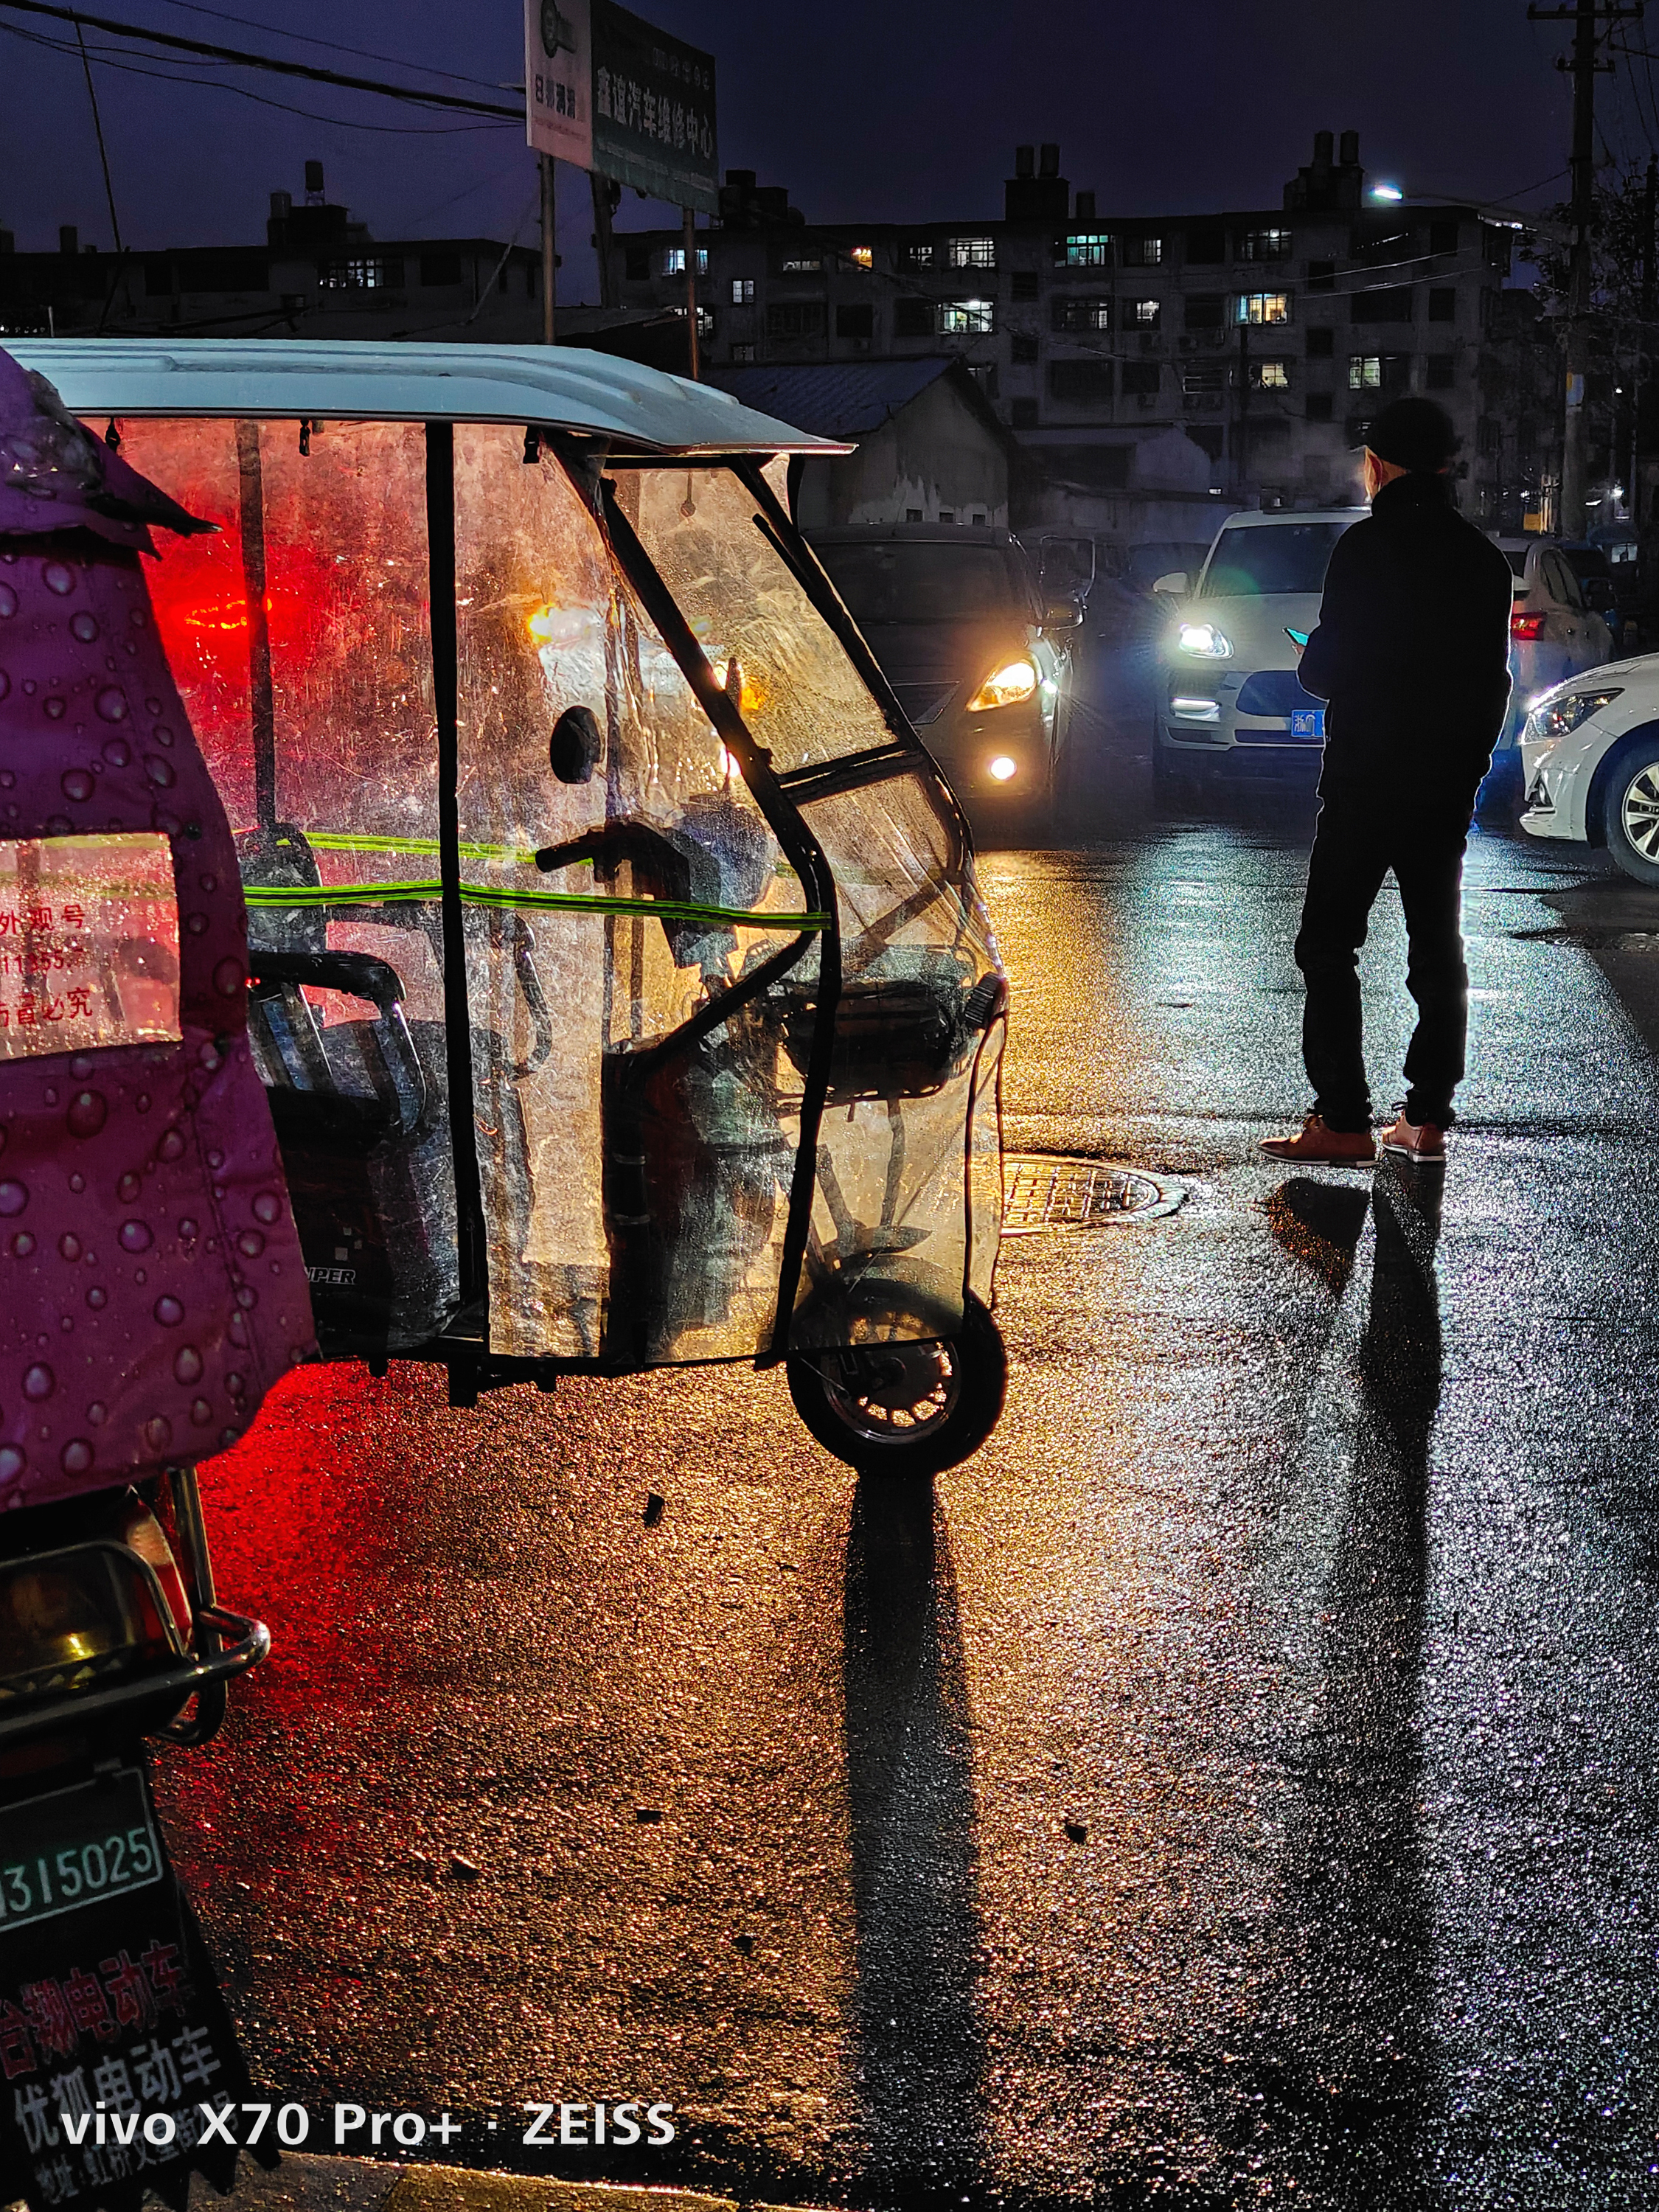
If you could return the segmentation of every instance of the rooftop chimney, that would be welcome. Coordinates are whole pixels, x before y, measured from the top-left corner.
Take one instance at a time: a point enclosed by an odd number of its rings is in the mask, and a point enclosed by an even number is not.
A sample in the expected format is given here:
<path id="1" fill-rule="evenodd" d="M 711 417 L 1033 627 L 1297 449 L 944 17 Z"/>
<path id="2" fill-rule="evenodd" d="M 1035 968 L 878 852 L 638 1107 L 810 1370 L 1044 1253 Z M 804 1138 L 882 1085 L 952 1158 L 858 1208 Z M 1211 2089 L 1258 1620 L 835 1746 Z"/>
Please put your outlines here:
<path id="1" fill-rule="evenodd" d="M 1352 131 L 1341 134 L 1339 162 L 1333 163 L 1333 133 L 1322 130 L 1314 136 L 1314 156 L 1284 188 L 1284 208 L 1321 212 L 1358 210 L 1361 204 L 1364 174 L 1358 161 L 1358 133 Z"/>
<path id="2" fill-rule="evenodd" d="M 304 167 L 305 189 L 308 204 L 319 204 L 323 202 L 325 189 L 323 163 L 318 160 L 311 159 L 305 161 Z"/>
<path id="3" fill-rule="evenodd" d="M 1015 158 L 1015 174 L 1018 179 L 1030 179 L 1035 173 L 1035 149 L 1033 144 L 1017 145 Z"/>
<path id="4" fill-rule="evenodd" d="M 1339 159 L 1341 166 L 1349 167 L 1358 165 L 1359 159 L 1359 143 L 1358 131 L 1350 130 L 1342 133 L 1340 143 Z"/>
<path id="5" fill-rule="evenodd" d="M 1057 143 L 1049 143 L 1041 145 L 1039 155 L 1039 176 L 1047 179 L 1058 178 L 1060 172 L 1060 149 Z"/>
<path id="6" fill-rule="evenodd" d="M 1059 146 L 1051 143 L 1035 149 L 1030 145 L 1017 146 L 1015 152 L 1015 175 L 1005 180 L 1005 220 L 1059 228 L 1069 221 L 1069 185 L 1059 173 Z"/>
<path id="7" fill-rule="evenodd" d="M 77 227 L 73 225 L 59 226 L 59 250 L 61 254 L 67 256 L 76 256 L 79 252 Z"/>
<path id="8" fill-rule="evenodd" d="M 279 221 L 285 220 L 291 211 L 292 203 L 291 196 L 287 191 L 273 191 L 270 197 L 270 215 L 272 219 Z"/>

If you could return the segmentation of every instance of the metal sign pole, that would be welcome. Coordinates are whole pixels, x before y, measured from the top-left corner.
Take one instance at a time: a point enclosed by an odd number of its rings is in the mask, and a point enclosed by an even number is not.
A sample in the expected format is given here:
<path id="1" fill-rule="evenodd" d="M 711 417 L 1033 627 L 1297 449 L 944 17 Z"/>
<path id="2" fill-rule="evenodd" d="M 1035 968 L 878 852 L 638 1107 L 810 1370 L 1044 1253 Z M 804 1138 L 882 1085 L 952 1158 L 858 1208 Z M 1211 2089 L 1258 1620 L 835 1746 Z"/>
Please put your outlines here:
<path id="1" fill-rule="evenodd" d="M 550 154 L 544 153 L 539 157 L 541 173 L 542 276 L 543 308 L 542 316 L 542 343 L 554 344 L 556 276 L 555 159 Z"/>
<path id="2" fill-rule="evenodd" d="M 683 209 L 684 256 L 686 282 L 686 302 L 689 374 L 691 380 L 700 380 L 700 366 L 697 322 L 696 214 L 691 207 Z"/>

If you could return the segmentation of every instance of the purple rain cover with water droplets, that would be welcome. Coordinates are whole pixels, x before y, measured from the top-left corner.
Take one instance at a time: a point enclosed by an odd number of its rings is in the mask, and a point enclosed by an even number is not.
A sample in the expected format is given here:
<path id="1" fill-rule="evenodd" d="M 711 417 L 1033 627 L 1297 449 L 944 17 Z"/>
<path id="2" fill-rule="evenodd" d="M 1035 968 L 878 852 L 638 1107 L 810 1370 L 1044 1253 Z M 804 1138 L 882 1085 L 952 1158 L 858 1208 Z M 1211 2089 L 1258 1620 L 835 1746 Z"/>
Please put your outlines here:
<path id="1" fill-rule="evenodd" d="M 165 838 L 176 891 L 176 918 L 149 927 L 146 1041 L 77 1049 L 70 970 L 40 965 L 48 954 L 71 961 L 81 939 L 49 929 L 30 939 L 23 899 L 0 896 L 0 998 L 37 1033 L 0 1053 L 0 1510 L 97 1490 L 221 1450 L 244 1433 L 274 1379 L 314 1348 L 308 1288 L 264 1089 L 250 1057 L 246 1018 L 246 922 L 230 829 L 167 668 L 139 562 L 145 523 L 190 520 L 134 472 L 88 467 L 9 357 L 0 352 L 0 842 L 15 848 L 16 877 L 40 886 L 67 849 L 52 840 L 125 840 L 107 849 L 141 854 Z M 21 489 L 44 422 L 58 441 L 50 499 Z M 94 957 L 79 987 L 82 998 L 122 996 L 123 978 Z M 66 1050 L 40 1049 L 58 1021 Z"/>

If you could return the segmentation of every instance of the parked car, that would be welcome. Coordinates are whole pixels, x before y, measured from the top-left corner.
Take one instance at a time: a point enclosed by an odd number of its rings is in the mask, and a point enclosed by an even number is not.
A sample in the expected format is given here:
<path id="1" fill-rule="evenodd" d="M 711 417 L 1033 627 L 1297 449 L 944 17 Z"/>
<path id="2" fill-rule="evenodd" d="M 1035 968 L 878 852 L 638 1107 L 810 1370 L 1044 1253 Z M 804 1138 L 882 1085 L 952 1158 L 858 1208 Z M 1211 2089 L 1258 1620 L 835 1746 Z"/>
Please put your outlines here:
<path id="1" fill-rule="evenodd" d="M 1608 663 L 1573 677 L 1534 701 L 1524 725 L 1520 747 L 1525 783 L 1522 827 L 1534 836 L 1604 847 L 1620 868 L 1637 881 L 1659 886 L 1659 653 Z"/>
<path id="2" fill-rule="evenodd" d="M 1618 584 L 1607 549 L 1594 542 L 1563 542 L 1559 549 L 1571 568 L 1589 610 L 1600 616 L 1608 628 L 1613 652 L 1620 655 L 1635 642 L 1634 611 L 1621 605 Z"/>
<path id="3" fill-rule="evenodd" d="M 1316 771 L 1324 738 L 1324 703 L 1303 690 L 1297 672 L 1299 648 L 1292 632 L 1305 635 L 1317 622 L 1326 569 L 1337 539 L 1367 511 L 1355 507 L 1306 513 L 1238 513 L 1222 525 L 1192 588 L 1187 572 L 1160 576 L 1154 586 L 1175 616 L 1164 643 L 1165 679 L 1155 713 L 1153 749 L 1154 787 L 1164 793 L 1198 776 L 1269 775 L 1307 779 Z"/>
<path id="4" fill-rule="evenodd" d="M 1522 801 L 1524 782 L 1520 749 L 1522 730 L 1534 702 L 1569 678 L 1607 661 L 1613 650 L 1613 633 L 1606 621 L 1589 605 L 1574 567 L 1559 541 L 1533 535 L 1510 536 L 1490 533 L 1510 562 L 1514 580 L 1510 633 L 1511 697 L 1506 721 L 1476 805 L 1483 811 L 1498 806 L 1508 812 Z"/>
<path id="5" fill-rule="evenodd" d="M 1007 532 L 981 526 L 908 525 L 837 528 L 816 532 L 811 542 L 888 677 L 907 715 L 946 775 L 979 835 L 1028 826 L 1049 806 L 1063 783 L 1072 690 L 1071 636 L 1082 618 L 1074 597 L 1043 601 L 1033 565 L 1019 542 Z"/>

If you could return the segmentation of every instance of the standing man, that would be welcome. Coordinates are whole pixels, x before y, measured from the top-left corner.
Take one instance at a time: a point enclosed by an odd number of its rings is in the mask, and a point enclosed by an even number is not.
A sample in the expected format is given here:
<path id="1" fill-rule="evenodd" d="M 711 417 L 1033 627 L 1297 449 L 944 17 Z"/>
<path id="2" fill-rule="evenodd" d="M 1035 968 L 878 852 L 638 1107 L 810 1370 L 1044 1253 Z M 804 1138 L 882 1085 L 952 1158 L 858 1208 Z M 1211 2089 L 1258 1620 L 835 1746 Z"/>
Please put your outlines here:
<path id="1" fill-rule="evenodd" d="M 1263 1140 L 1261 1150 L 1276 1159 L 1368 1165 L 1376 1158 L 1364 1061 L 1357 954 L 1366 940 L 1369 915 L 1390 867 L 1399 887 L 1409 939 L 1407 986 L 1419 1013 L 1405 1063 L 1408 1095 L 1382 1146 L 1419 1162 L 1443 1162 L 1455 1088 L 1464 1073 L 1468 985 L 1461 931 L 1461 866 L 1478 787 L 1487 770 L 1507 710 L 1511 574 L 1504 554 L 1456 512 L 1447 471 L 1458 441 L 1446 412 L 1428 398 L 1406 398 L 1386 406 L 1369 426 L 1363 475 L 1372 512 L 1340 537 L 1329 562 L 1318 625 L 1308 640 L 1299 671 L 1304 689 L 1328 702 L 1320 813 L 1295 957 L 1304 979 L 1304 1056 L 1315 1103 L 1299 1133 Z"/>

